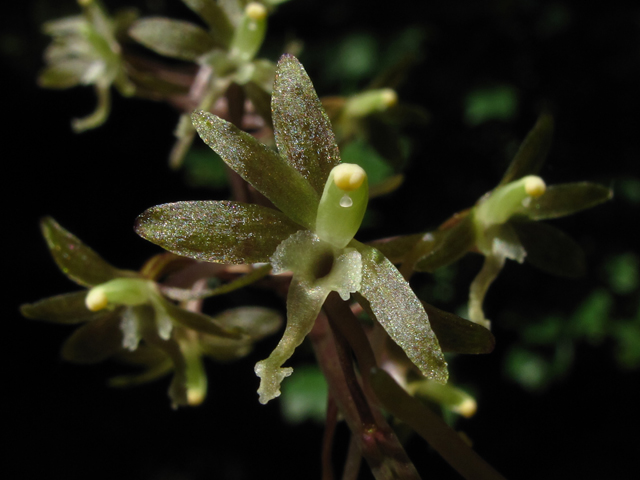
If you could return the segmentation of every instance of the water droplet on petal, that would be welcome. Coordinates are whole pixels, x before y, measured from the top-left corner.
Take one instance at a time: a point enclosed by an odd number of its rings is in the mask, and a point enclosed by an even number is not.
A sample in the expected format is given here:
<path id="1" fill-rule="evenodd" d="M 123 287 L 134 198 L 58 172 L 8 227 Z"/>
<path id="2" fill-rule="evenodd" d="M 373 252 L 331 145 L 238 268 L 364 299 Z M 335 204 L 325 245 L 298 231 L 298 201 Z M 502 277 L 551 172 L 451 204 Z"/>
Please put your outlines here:
<path id="1" fill-rule="evenodd" d="M 353 205 L 353 201 L 349 195 L 348 194 L 344 194 L 339 203 L 341 207 L 346 207 L 344 208 L 350 207 Z"/>

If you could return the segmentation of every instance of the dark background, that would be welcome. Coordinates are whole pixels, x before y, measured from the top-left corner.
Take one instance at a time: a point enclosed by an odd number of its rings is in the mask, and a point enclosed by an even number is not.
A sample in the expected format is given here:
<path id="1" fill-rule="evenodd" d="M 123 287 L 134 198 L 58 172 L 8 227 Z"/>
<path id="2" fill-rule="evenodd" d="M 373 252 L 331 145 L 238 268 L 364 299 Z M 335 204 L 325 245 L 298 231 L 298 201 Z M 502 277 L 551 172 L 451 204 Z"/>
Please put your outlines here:
<path id="1" fill-rule="evenodd" d="M 107 389 L 105 380 L 122 369 L 110 364 L 87 368 L 61 362 L 57 351 L 72 329 L 22 319 L 18 305 L 78 288 L 57 271 L 38 230 L 38 218 L 49 214 L 118 267 L 135 269 L 159 249 L 137 237 L 131 227 L 136 216 L 150 206 L 178 200 L 223 198 L 224 193 L 185 187 L 181 173 L 171 172 L 166 163 L 177 115 L 168 105 L 114 95 L 111 116 L 104 127 L 75 136 L 70 130 L 70 118 L 87 114 L 94 107 L 94 94 L 88 87 L 56 92 L 38 89 L 35 80 L 48 39 L 38 31 L 41 21 L 77 12 L 74 2 L 27 1 L 0 8 L 3 100 L 4 219 L 4 383 L 7 468 L 12 479 L 42 477 L 152 479 L 247 479 L 265 475 L 282 478 L 318 478 L 321 428 L 310 423 L 295 427 L 282 423 L 277 400 L 263 407 L 257 401 L 253 364 L 275 346 L 276 337 L 264 342 L 251 357 L 225 368 L 209 365 L 210 394 L 203 407 L 172 411 L 166 396 L 166 380 L 130 390 Z M 361 79 L 339 79 L 339 44 L 355 33 L 374 39 L 382 64 L 392 40 L 409 27 L 422 34 L 418 62 L 399 91 L 400 99 L 429 110 L 430 124 L 410 131 L 413 150 L 404 187 L 389 197 L 372 202 L 378 227 L 361 232 L 364 239 L 425 230 L 472 203 L 498 182 L 514 148 L 533 124 L 543 103 L 551 106 L 557 126 L 553 147 L 542 175 L 549 184 L 589 179 L 613 187 L 640 174 L 640 13 L 638 2 L 517 1 L 384 2 L 294 0 L 282 6 L 271 21 L 266 55 L 275 60 L 286 39 L 299 39 L 306 45 L 300 56 L 321 96 L 363 86 Z M 617 195 L 611 203 L 554 223 L 584 246 L 589 266 L 587 277 L 577 280 L 556 279 L 527 267 L 509 264 L 487 297 L 487 311 L 495 321 L 496 351 L 489 356 L 456 358 L 453 378 L 474 388 L 480 409 L 474 418 L 458 423 L 484 457 L 509 479 L 560 478 L 637 478 L 638 438 L 639 371 L 619 369 L 613 358 L 612 342 L 578 343 L 571 372 L 541 393 L 530 393 L 504 377 L 503 359 L 517 333 L 500 325 L 502 318 L 515 315 L 536 317 L 550 311 L 569 314 L 595 289 L 605 286 L 600 266 L 610 254 L 638 251 L 638 205 Z M 518 92 L 518 108 L 512 117 L 471 126 L 464 119 L 465 98 L 475 87 L 508 83 Z M 459 478 L 418 438 L 407 446 L 423 478 Z M 460 264 L 452 307 L 464 301 L 468 284 L 479 268 L 479 259 L 471 255 Z M 144 14 L 159 13 L 195 20 L 178 1 L 136 2 Z M 312 361 L 303 348 L 297 361 Z M 111 11 L 126 2 L 107 1 Z"/>

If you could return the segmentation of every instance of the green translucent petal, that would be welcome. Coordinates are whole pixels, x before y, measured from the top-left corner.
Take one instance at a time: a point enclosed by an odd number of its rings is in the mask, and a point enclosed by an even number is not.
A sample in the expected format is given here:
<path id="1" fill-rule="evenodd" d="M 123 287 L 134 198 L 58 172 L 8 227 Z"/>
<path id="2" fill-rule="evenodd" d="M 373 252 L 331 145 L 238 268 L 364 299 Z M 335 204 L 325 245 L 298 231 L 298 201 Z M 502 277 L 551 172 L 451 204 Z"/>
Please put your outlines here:
<path id="1" fill-rule="evenodd" d="M 453 227 L 447 230 L 441 230 L 430 232 L 430 236 L 426 235 L 423 237 L 422 242 L 416 245 L 415 249 L 422 249 L 425 253 L 415 265 L 415 271 L 423 271 L 432 272 L 439 268 L 450 264 L 458 260 L 473 248 L 476 242 L 476 232 L 473 220 L 473 210 Z"/>
<path id="2" fill-rule="evenodd" d="M 123 334 L 120 327 L 120 321 L 122 308 L 111 312 L 107 311 L 99 315 L 95 319 L 76 330 L 64 344 L 61 352 L 64 359 L 72 362 L 89 364 L 99 362 L 123 350 Z"/>
<path id="3" fill-rule="evenodd" d="M 281 213 L 275 210 L 260 206 L 227 201 L 196 201 L 166 204 L 150 208 L 137 218 L 135 229 L 140 236 L 176 254 L 204 261 L 220 263 L 252 263 L 267 262 L 279 243 L 300 228 Z"/>
<path id="4" fill-rule="evenodd" d="M 504 185 L 527 175 L 536 175 L 540 170 L 546 158 L 550 148 L 553 134 L 554 124 L 553 117 L 547 113 L 543 113 L 538 119 L 532 130 L 528 133 L 498 186 Z"/>
<path id="5" fill-rule="evenodd" d="M 200 17 L 210 28 L 210 33 L 217 43 L 224 47 L 229 45 L 233 32 L 233 28 L 223 9 L 219 6 L 217 2 L 210 0 L 182 0 L 190 9 L 200 16 Z"/>
<path id="6" fill-rule="evenodd" d="M 21 314 L 28 318 L 47 321 L 55 323 L 70 324 L 80 323 L 91 320 L 103 315 L 103 313 L 90 312 L 85 305 L 86 290 L 42 299 L 32 304 L 25 304 L 20 307 Z"/>
<path id="7" fill-rule="evenodd" d="M 212 114 L 197 110 L 192 116 L 193 124 L 203 141 L 213 150 L 235 171 L 243 178 L 262 193 L 290 218 L 301 225 L 311 229 L 314 225 L 319 196 L 301 174 L 293 168 L 275 152 L 259 142 L 252 136 L 240 130 L 232 124 L 223 120 Z"/>
<path id="8" fill-rule="evenodd" d="M 340 162 L 340 156 L 330 122 L 319 100 L 311 81 L 300 62 L 293 55 L 283 55 L 278 62 L 273 90 L 272 105 L 275 138 L 280 154 L 308 180 L 318 194 L 322 194 L 327 179 L 332 168 Z"/>
<path id="9" fill-rule="evenodd" d="M 283 363 L 287 361 L 311 330 L 326 298 L 331 291 L 326 288 L 320 288 L 309 285 L 305 282 L 297 280 L 294 276 L 290 285 L 287 298 L 287 325 L 282 338 L 274 350 L 268 358 L 257 363 L 255 367 L 255 373 L 261 379 L 258 391 L 260 403 L 265 404 L 280 395 L 280 384 L 284 379 L 292 374 L 294 368 L 288 367 L 282 368 Z"/>
<path id="10" fill-rule="evenodd" d="M 421 233 L 415 234 L 387 238 L 367 243 L 382 253 L 393 263 L 400 263 L 404 258 L 416 245 L 425 235 Z"/>
<path id="11" fill-rule="evenodd" d="M 195 61 L 201 56 L 213 49 L 216 45 L 207 31 L 196 25 L 189 22 L 164 18 L 149 18 L 136 21 L 129 30 L 131 37 L 148 48 L 161 55 L 188 61 Z"/>
<path id="12" fill-rule="evenodd" d="M 495 344 L 495 338 L 489 330 L 477 324 L 451 313 L 439 309 L 429 304 L 422 302 L 434 332 L 443 351 L 464 354 L 484 354 L 493 351 Z"/>
<path id="13" fill-rule="evenodd" d="M 228 328 L 221 325 L 214 319 L 208 316 L 199 313 L 186 310 L 166 301 L 162 301 L 163 306 L 173 321 L 189 329 L 199 332 L 221 337 L 239 340 L 245 338 L 242 331 L 237 328 Z"/>
<path id="14" fill-rule="evenodd" d="M 106 282 L 117 277 L 137 277 L 136 273 L 117 269 L 109 264 L 76 237 L 62 227 L 50 217 L 46 217 L 41 222 L 41 229 L 46 240 L 51 253 L 59 268 L 73 281 L 84 286 L 92 286 Z"/>
<path id="15" fill-rule="evenodd" d="M 91 64 L 84 59 L 67 59 L 69 60 L 59 61 L 54 63 L 45 68 L 38 77 L 38 83 L 41 88 L 64 89 L 73 87 L 82 84 L 84 76 Z"/>
<path id="16" fill-rule="evenodd" d="M 586 272 L 586 261 L 581 247 L 572 239 L 558 229 L 545 223 L 528 221 L 524 219 L 513 219 L 508 222 L 515 232 L 527 253 L 526 260 L 535 267 L 552 274 L 573 278 L 583 276 Z"/>
<path id="17" fill-rule="evenodd" d="M 241 307 L 235 309 L 227 310 L 215 318 L 218 323 L 226 328 L 240 328 L 247 335 L 243 340 L 237 340 L 208 335 L 200 335 L 200 347 L 204 354 L 218 361 L 231 361 L 246 356 L 252 349 L 255 342 L 276 332 L 282 324 L 282 317 L 276 311 L 259 307 Z"/>
<path id="18" fill-rule="evenodd" d="M 525 207 L 519 212 L 533 220 L 538 220 L 562 217 L 595 206 L 608 200 L 613 197 L 613 191 L 606 187 L 596 184 L 585 182 L 580 182 L 576 183 L 562 184 L 549 186 L 544 194 L 538 198 L 534 199 Z"/>
<path id="19" fill-rule="evenodd" d="M 368 302 L 373 314 L 395 343 L 401 347 L 408 357 L 421 371 L 425 376 L 441 383 L 446 383 L 448 378 L 447 365 L 437 339 L 432 329 L 425 309 L 394 265 L 378 251 L 353 240 L 352 245 L 356 246 L 362 255 L 363 269 L 361 287 L 359 291 Z"/>

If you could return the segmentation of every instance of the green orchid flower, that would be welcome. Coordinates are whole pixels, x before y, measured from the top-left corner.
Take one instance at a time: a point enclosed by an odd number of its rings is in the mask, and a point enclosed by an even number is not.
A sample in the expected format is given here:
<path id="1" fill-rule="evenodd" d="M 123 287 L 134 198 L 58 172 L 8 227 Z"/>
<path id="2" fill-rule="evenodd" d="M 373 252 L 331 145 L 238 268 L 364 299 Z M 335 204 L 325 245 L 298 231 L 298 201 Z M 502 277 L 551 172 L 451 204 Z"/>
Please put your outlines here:
<path id="1" fill-rule="evenodd" d="M 292 368 L 283 366 L 310 331 L 329 293 L 335 290 L 345 302 L 354 294 L 426 377 L 445 383 L 448 376 L 446 363 L 424 307 L 394 265 L 379 251 L 354 239 L 363 217 L 368 199 L 367 173 L 356 165 L 340 163 L 340 156 L 330 124 L 309 78 L 303 67 L 295 57 L 286 54 L 278 62 L 271 106 L 278 154 L 233 125 L 209 113 L 198 111 L 193 114 L 194 125 L 201 137 L 227 164 L 275 205 L 280 211 L 265 206 L 228 201 L 201 201 L 171 203 L 150 208 L 137 219 L 135 229 L 143 237 L 176 254 L 210 262 L 235 263 L 271 262 L 275 274 L 291 271 L 292 276 L 287 298 L 287 325 L 282 339 L 268 358 L 257 363 L 255 370 L 261 380 L 259 390 L 260 402 L 265 403 L 280 395 L 281 381 L 292 373 Z"/>
<path id="2" fill-rule="evenodd" d="M 135 86 L 128 78 L 118 38 L 135 19 L 136 13 L 132 10 L 123 10 L 113 17 L 109 16 L 99 0 L 77 0 L 83 11 L 82 15 L 64 18 L 44 23 L 43 32 L 53 37 L 52 44 L 45 50 L 45 59 L 48 65 L 40 74 L 38 80 L 40 87 L 64 89 L 80 85 L 93 85 L 98 99 L 98 104 L 94 112 L 87 117 L 73 120 L 72 127 L 75 132 L 80 132 L 100 126 L 106 121 L 110 110 L 110 90 L 113 85 L 123 96 L 132 96 L 135 91 Z"/>
<path id="3" fill-rule="evenodd" d="M 377 246 L 395 259 L 404 250 L 403 273 L 411 270 L 432 272 L 459 259 L 470 251 L 480 252 L 485 258 L 483 267 L 471 285 L 469 299 L 469 319 L 489 328 L 490 322 L 485 318 L 482 307 L 486 292 L 505 264 L 506 258 L 522 263 L 526 260 L 536 267 L 553 274 L 571 277 L 583 275 L 585 268 L 584 256 L 578 244 L 558 229 L 538 221 L 561 217 L 592 207 L 612 198 L 612 190 L 603 186 L 587 182 L 580 182 L 548 186 L 537 174 L 544 163 L 550 147 L 553 128 L 553 118 L 547 113 L 541 115 L 534 127 L 525 139 L 498 186 L 480 198 L 474 207 L 454 215 L 436 231 L 397 239 Z"/>
<path id="4" fill-rule="evenodd" d="M 62 349 L 62 357 L 75 363 L 91 364 L 113 357 L 146 367 L 142 374 L 116 378 L 112 383 L 116 385 L 129 385 L 149 381 L 172 371 L 174 375 L 169 390 L 169 395 L 174 406 L 199 404 L 205 397 L 207 383 L 202 360 L 203 354 L 219 360 L 228 360 L 247 355 L 253 342 L 274 331 L 280 324 L 278 315 L 270 310 L 254 307 L 227 311 L 215 319 L 177 306 L 166 298 L 155 279 L 165 274 L 186 259 L 166 254 L 156 257 L 148 261 L 140 272 L 118 269 L 110 265 L 90 248 L 48 216 L 41 223 L 42 231 L 54 260 L 67 277 L 88 290 L 59 295 L 21 306 L 21 313 L 28 318 L 66 324 L 83 324 L 65 343 Z"/>
<path id="5" fill-rule="evenodd" d="M 200 66 L 199 72 L 189 95 L 192 102 L 198 109 L 211 110 L 216 102 L 227 92 L 232 84 L 239 85 L 263 119 L 271 119 L 268 106 L 275 69 L 273 62 L 263 59 L 255 58 L 264 40 L 269 10 L 282 1 L 256 1 L 234 0 L 219 2 L 212 0 L 182 0 L 185 4 L 203 20 L 207 28 L 187 21 L 160 17 L 140 19 L 133 24 L 129 32 L 132 38 L 160 55 L 196 63 Z M 175 168 L 179 167 L 195 136 L 190 114 L 182 114 L 175 132 L 177 141 L 170 156 L 170 165 Z"/>

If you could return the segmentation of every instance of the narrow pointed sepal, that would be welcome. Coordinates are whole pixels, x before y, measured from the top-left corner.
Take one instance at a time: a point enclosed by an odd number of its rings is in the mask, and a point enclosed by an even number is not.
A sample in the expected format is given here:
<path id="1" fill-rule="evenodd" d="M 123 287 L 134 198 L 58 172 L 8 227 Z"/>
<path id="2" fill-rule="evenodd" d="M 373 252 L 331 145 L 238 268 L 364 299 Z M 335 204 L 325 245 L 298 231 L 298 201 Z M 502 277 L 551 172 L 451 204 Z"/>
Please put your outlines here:
<path id="1" fill-rule="evenodd" d="M 147 210 L 136 219 L 135 231 L 142 237 L 176 254 L 208 262 L 237 264 L 266 262 L 282 240 L 299 230 L 300 226 L 293 222 L 282 213 L 266 207 L 227 201 L 195 201 L 160 205 Z"/>
<path id="2" fill-rule="evenodd" d="M 192 114 L 193 125 L 204 142 L 222 158 L 228 166 L 269 199 L 277 207 L 293 220 L 308 229 L 313 227 L 319 199 L 319 195 L 304 176 L 275 152 L 235 126 L 208 112 L 197 111 Z"/>
<path id="3" fill-rule="evenodd" d="M 321 195 L 330 172 L 340 161 L 340 156 L 330 121 L 324 110 L 311 81 L 302 64 L 293 55 L 283 55 L 278 62 L 273 90 L 272 107 L 275 138 L 279 153 L 311 183 L 317 194 Z"/>
<path id="4" fill-rule="evenodd" d="M 392 263 L 377 250 L 369 246 L 354 241 L 350 244 L 358 249 L 362 256 L 362 279 L 359 293 L 365 298 L 377 320 L 389 335 L 403 350 L 407 356 L 421 371 L 426 377 L 445 384 L 448 378 L 447 364 L 436 336 L 432 329 L 424 308 L 409 285 Z"/>

